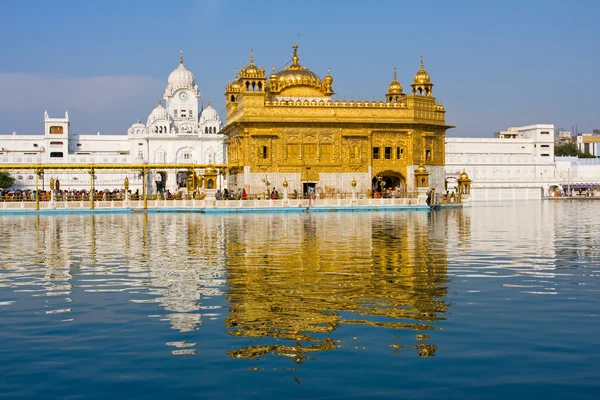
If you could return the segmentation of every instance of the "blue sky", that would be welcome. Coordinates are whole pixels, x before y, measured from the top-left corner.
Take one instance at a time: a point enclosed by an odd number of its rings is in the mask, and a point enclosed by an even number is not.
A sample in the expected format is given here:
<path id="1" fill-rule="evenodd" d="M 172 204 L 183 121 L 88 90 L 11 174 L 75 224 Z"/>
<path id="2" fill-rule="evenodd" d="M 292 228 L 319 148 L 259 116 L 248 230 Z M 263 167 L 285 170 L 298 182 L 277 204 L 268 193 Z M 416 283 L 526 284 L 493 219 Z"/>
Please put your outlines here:
<path id="1" fill-rule="evenodd" d="M 138 118 L 144 122 L 162 94 L 169 74 L 178 65 L 180 49 L 184 52 L 185 65 L 195 74 L 205 105 L 209 100 L 224 118 L 224 86 L 234 76 L 235 68 L 247 62 L 252 47 L 256 63 L 270 71 L 272 65 L 281 66 L 291 58 L 291 46 L 298 41 L 301 64 L 324 77 L 329 66 L 339 98 L 380 98 L 386 91 L 396 66 L 399 80 L 407 93 L 422 54 L 434 85 L 434 96 L 445 105 L 447 123 L 458 126 L 448 135 L 487 137 L 508 127 L 548 122 L 569 130 L 576 124 L 580 133 L 600 128 L 600 28 L 600 1 L 371 1 L 304 1 L 298 2 L 275 1 L 192 0 L 164 1 L 36 1 L 3 3 L 0 33 L 3 40 L 0 64 L 0 133 L 42 133 L 44 109 L 52 115 L 61 115 L 68 109 L 73 132 L 123 134 Z"/>

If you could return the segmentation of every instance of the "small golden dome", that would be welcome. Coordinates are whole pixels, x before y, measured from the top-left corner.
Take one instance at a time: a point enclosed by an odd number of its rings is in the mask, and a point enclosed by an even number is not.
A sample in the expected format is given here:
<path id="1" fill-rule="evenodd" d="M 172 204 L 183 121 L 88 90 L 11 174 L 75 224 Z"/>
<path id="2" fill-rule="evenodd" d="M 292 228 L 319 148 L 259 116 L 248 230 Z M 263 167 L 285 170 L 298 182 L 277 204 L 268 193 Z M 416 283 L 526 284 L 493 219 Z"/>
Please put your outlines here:
<path id="1" fill-rule="evenodd" d="M 333 81 L 333 79 L 330 74 L 330 70 L 328 67 L 328 72 L 327 76 L 323 79 L 324 83 L 328 85 L 331 85 Z"/>
<path id="2" fill-rule="evenodd" d="M 272 69 L 272 74 L 270 76 L 270 81 L 273 83 L 277 81 L 277 74 L 275 70 L 275 66 L 273 64 Z"/>
<path id="3" fill-rule="evenodd" d="M 425 167 L 424 168 L 423 164 L 420 164 L 415 170 L 414 172 L 417 173 L 426 173 L 427 171 Z"/>
<path id="4" fill-rule="evenodd" d="M 238 89 L 241 87 L 239 81 L 239 73 L 237 68 L 236 67 L 235 79 L 231 85 L 231 88 L 234 89 Z"/>
<path id="5" fill-rule="evenodd" d="M 428 84 L 431 82 L 430 77 L 426 70 L 424 68 L 423 58 L 421 55 L 421 61 L 420 68 L 417 72 L 414 77 L 414 83 L 417 84 Z"/>
<path id="6" fill-rule="evenodd" d="M 469 177 L 465 170 L 463 168 L 463 171 L 460 175 L 460 179 L 463 180 L 468 180 L 469 178 Z"/>
<path id="7" fill-rule="evenodd" d="M 394 95 L 398 95 L 402 94 L 403 89 L 402 85 L 398 82 L 396 74 L 396 68 L 394 68 L 394 78 L 392 82 L 390 84 L 388 88 L 388 94 Z"/>
<path id="8" fill-rule="evenodd" d="M 246 68 L 242 71 L 246 74 L 257 74 L 259 73 L 259 69 L 257 67 L 254 63 L 253 55 L 253 51 L 251 48 L 250 53 L 250 62 L 247 68 Z"/>

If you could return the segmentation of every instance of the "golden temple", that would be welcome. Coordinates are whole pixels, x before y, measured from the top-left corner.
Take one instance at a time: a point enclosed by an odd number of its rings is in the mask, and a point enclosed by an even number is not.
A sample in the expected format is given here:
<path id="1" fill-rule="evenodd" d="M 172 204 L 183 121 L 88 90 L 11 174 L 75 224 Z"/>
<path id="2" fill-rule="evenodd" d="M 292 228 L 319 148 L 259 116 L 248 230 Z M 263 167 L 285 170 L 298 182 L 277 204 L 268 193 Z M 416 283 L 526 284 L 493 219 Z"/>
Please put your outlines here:
<path id="1" fill-rule="evenodd" d="M 251 51 L 249 65 L 236 72 L 235 79 L 225 87 L 227 124 L 222 131 L 227 137 L 229 176 L 228 187 L 244 187 L 252 193 L 265 192 L 265 183 L 279 189 L 288 182 L 290 191 L 306 192 L 311 188 L 322 193 L 346 193 L 351 191 L 351 184 L 356 181 L 358 193 L 393 188 L 411 191 L 435 187 L 440 193 L 444 186 L 444 147 L 445 131 L 452 127 L 445 123 L 445 109 L 432 94 L 433 84 L 424 66 L 423 59 L 411 85 L 411 93 L 404 93 L 394 68 L 394 75 L 383 100 L 334 100 L 333 79 L 330 72 L 323 78 L 300 64 L 298 46 L 294 44 L 292 59 L 288 66 L 267 76 L 264 68 L 256 66 Z"/>

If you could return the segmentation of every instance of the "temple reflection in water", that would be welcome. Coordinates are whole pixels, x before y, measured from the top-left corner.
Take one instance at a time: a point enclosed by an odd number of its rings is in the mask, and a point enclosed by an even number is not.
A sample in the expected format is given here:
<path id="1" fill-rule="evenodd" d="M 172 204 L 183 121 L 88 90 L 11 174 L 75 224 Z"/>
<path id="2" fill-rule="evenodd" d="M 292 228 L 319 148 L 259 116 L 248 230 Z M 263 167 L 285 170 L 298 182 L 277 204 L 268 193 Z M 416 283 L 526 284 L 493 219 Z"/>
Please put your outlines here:
<path id="1" fill-rule="evenodd" d="M 160 306 L 163 311 L 150 311 L 149 316 L 169 323 L 171 327 L 184 335 L 199 329 L 204 323 L 225 324 L 227 333 L 241 339 L 228 352 L 232 358 L 250 358 L 269 353 L 291 357 L 299 363 L 312 352 L 331 350 L 345 345 L 336 330 L 344 325 L 358 324 L 379 329 L 408 330 L 418 343 L 389 343 L 390 352 L 412 347 L 422 356 L 432 356 L 436 349 L 426 331 L 442 328 L 447 308 L 447 241 L 468 241 L 470 226 L 468 213 L 461 209 L 437 214 L 424 212 L 392 213 L 256 214 L 221 215 L 181 214 L 86 215 L 1 217 L 0 232 L 4 239 L 0 246 L 5 261 L 0 274 L 0 287 L 31 292 L 33 297 L 42 297 L 39 306 L 48 314 L 60 314 L 61 321 L 71 322 L 70 314 L 78 309 L 82 293 L 121 293 L 129 301 L 142 307 Z M 166 344 L 175 347 L 172 354 L 195 354 L 194 343 L 177 340 Z"/>
<path id="2" fill-rule="evenodd" d="M 244 217 L 228 231 L 228 272 L 230 313 L 225 322 L 231 335 L 257 338 L 268 337 L 287 340 L 288 344 L 277 343 L 247 346 L 228 352 L 233 357 L 251 358 L 269 353 L 291 357 L 300 362 L 309 353 L 337 348 L 333 332 L 343 324 L 363 324 L 379 327 L 420 331 L 435 329 L 430 323 L 443 319 L 448 305 L 444 300 L 446 296 L 446 221 L 426 213 L 388 213 L 356 214 L 335 213 L 320 215 L 293 215 L 286 217 L 263 215 Z M 421 343 L 416 345 L 420 355 L 429 356 L 435 352 L 435 345 Z M 426 335 L 416 336 L 418 340 L 428 340 Z M 396 349 L 404 346 L 392 344 Z"/>

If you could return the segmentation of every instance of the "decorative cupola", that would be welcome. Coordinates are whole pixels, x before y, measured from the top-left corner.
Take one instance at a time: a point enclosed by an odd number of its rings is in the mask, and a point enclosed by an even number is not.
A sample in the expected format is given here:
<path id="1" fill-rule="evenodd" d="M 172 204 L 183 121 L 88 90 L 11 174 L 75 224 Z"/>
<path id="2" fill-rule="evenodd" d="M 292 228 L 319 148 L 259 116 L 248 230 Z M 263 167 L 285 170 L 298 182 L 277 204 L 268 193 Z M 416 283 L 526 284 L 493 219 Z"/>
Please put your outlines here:
<path id="1" fill-rule="evenodd" d="M 323 86 L 324 84 L 325 93 L 327 96 L 331 96 L 335 94 L 335 93 L 332 89 L 333 78 L 330 73 L 330 69 L 328 67 L 328 72 L 327 76 L 323 79 Z"/>
<path id="2" fill-rule="evenodd" d="M 235 78 L 233 82 L 227 84 L 226 89 L 226 94 L 225 92 L 227 103 L 234 103 L 237 101 L 237 97 L 240 92 L 242 87 L 241 82 L 239 75 L 238 69 L 236 67 L 235 74 Z"/>
<path id="3" fill-rule="evenodd" d="M 396 70 L 395 66 L 394 68 L 394 75 L 393 80 L 390 84 L 388 88 L 388 91 L 386 95 L 386 102 L 395 102 L 399 101 L 400 97 L 404 96 L 403 92 L 403 88 L 402 86 L 397 79 Z"/>
<path id="4" fill-rule="evenodd" d="M 251 48 L 250 53 L 250 61 L 248 67 L 242 69 L 240 73 L 240 82 L 243 90 L 247 92 L 263 92 L 265 85 L 265 70 L 261 66 L 260 70 L 254 63 L 253 52 Z"/>
<path id="5" fill-rule="evenodd" d="M 269 91 L 277 91 L 277 86 L 278 76 L 276 72 L 275 66 L 273 64 L 272 69 L 272 74 L 270 75 L 269 82 Z"/>
<path id="6" fill-rule="evenodd" d="M 469 195 L 470 193 L 471 181 L 468 175 L 464 169 L 463 168 L 463 172 L 460 175 L 458 180 L 457 181 L 460 195 Z"/>
<path id="7" fill-rule="evenodd" d="M 420 164 L 414 171 L 415 184 L 415 188 L 427 188 L 429 185 L 428 176 L 429 178 L 429 173 L 426 169 L 423 164 Z"/>
<path id="8" fill-rule="evenodd" d="M 414 82 L 411 86 L 413 95 L 432 97 L 432 87 L 434 86 L 431 82 L 430 77 L 424 67 L 423 57 L 421 55 L 420 68 L 417 72 L 414 77 Z"/>

